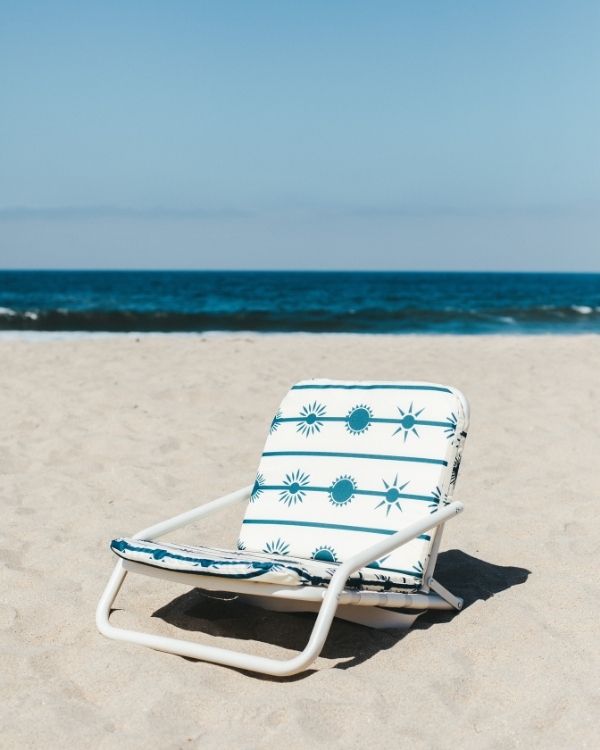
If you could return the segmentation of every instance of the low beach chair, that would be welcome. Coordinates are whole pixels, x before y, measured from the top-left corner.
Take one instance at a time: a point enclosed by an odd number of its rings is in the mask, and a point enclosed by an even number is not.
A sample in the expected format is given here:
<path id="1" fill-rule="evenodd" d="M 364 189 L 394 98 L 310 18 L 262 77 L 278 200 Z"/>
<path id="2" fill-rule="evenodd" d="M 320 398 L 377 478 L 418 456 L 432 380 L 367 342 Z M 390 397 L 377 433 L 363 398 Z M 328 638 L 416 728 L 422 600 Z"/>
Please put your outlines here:
<path id="1" fill-rule="evenodd" d="M 105 636 L 184 656 L 282 677 L 304 670 L 320 655 L 334 616 L 374 628 L 407 628 L 424 609 L 460 609 L 463 603 L 435 580 L 433 574 L 444 523 L 463 509 L 462 503 L 451 501 L 468 424 L 468 405 L 462 393 L 450 387 L 426 383 L 402 382 L 348 382 L 309 379 L 291 387 L 272 422 L 254 484 L 110 544 L 119 559 L 97 607 L 97 627 Z M 128 572 L 142 574 L 210 591 L 232 592 L 265 609 L 318 613 L 306 649 L 289 660 L 277 660 L 172 638 L 113 627 L 109 621 L 110 609 Z M 230 505 L 247 503 L 236 551 L 157 541 L 160 537 Z"/>

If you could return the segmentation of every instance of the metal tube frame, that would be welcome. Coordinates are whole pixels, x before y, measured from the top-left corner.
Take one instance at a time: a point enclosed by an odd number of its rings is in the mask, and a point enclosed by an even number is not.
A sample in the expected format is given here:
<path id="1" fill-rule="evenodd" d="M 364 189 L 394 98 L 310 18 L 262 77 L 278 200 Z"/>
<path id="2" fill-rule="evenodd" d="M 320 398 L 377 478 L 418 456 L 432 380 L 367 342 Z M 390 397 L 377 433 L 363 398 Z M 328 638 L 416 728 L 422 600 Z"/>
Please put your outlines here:
<path id="1" fill-rule="evenodd" d="M 430 586 L 432 593 L 359 592 L 345 589 L 345 583 L 352 573 L 429 530 L 439 526 L 463 510 L 463 504 L 455 501 L 366 549 L 358 552 L 339 566 L 327 587 L 288 587 L 249 581 L 242 581 L 171 571 L 122 560 L 118 561 L 97 606 L 96 623 L 99 631 L 109 638 L 146 646 L 154 649 L 250 671 L 277 676 L 292 675 L 305 669 L 320 655 L 337 609 L 360 607 L 427 609 L 461 609 L 462 600 L 454 596 L 432 578 L 425 582 L 426 592 Z M 272 598 L 320 603 L 317 617 L 307 644 L 303 651 L 291 659 L 280 660 L 253 655 L 169 637 L 151 634 L 115 627 L 109 621 L 111 607 L 118 594 L 128 572 L 147 575 L 203 588 Z M 213 513 L 249 498 L 251 490 L 249 486 L 135 533 L 134 538 L 151 541 Z M 434 561 L 427 569 L 433 571 Z"/>

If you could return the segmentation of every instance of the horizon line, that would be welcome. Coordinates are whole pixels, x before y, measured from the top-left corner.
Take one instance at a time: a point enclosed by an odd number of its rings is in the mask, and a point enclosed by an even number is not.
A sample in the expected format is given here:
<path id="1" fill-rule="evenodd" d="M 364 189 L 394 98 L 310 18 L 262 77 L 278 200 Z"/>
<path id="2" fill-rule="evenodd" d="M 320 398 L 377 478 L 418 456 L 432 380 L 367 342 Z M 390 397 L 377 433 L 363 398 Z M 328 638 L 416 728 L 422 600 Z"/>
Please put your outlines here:
<path id="1" fill-rule="evenodd" d="M 6 268 L 0 267 L 0 273 L 216 273 L 255 273 L 272 274 L 291 273 L 338 274 L 422 274 L 437 275 L 460 274 L 483 275 L 600 275 L 600 270 L 593 271 L 549 270 L 486 270 L 438 269 L 434 270 L 426 269 L 350 269 L 284 268 L 193 268 L 179 267 L 171 268 L 167 267 L 147 268 L 137 267 L 117 268 L 113 267 L 81 268 L 74 267 L 54 268 L 39 267 L 35 268 Z"/>

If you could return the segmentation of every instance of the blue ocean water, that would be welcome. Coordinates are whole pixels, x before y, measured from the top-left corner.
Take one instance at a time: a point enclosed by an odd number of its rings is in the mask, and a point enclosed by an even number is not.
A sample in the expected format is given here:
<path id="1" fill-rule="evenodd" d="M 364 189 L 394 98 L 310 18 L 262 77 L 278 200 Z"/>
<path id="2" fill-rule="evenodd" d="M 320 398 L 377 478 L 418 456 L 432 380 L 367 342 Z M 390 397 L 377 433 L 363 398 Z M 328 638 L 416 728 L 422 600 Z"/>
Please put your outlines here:
<path id="1" fill-rule="evenodd" d="M 600 332 L 600 274 L 293 272 L 87 271 L 0 271 L 0 330 L 33 331 L 126 332 L 193 332 L 216 331 L 408 333 L 571 333 Z"/>

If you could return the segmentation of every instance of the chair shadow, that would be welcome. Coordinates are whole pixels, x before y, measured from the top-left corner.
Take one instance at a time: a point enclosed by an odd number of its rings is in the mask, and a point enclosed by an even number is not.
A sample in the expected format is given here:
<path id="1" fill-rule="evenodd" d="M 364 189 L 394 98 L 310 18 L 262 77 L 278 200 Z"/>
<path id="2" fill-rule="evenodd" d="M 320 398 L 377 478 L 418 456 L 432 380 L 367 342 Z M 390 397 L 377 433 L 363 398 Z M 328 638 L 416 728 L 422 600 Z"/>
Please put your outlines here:
<path id="1" fill-rule="evenodd" d="M 151 615 L 183 630 L 202 632 L 209 635 L 244 640 L 253 640 L 297 651 L 304 650 L 315 620 L 315 613 L 284 613 L 265 610 L 251 605 L 228 592 L 211 592 L 194 589 L 178 597 Z M 486 600 L 496 594 L 526 582 L 531 571 L 519 567 L 495 565 L 457 550 L 439 553 L 434 577 L 454 594 L 464 599 L 463 610 L 477 601 Z M 345 659 L 334 666 L 339 669 L 351 668 L 392 647 L 411 631 L 377 630 L 335 618 L 321 655 L 329 659 Z M 449 622 L 461 613 L 457 611 L 440 611 L 430 610 L 420 615 L 412 629 L 428 629 L 433 626 Z M 271 680 L 292 681 L 305 678 L 315 671 L 309 670 L 301 674 L 282 678 L 260 676 Z"/>

